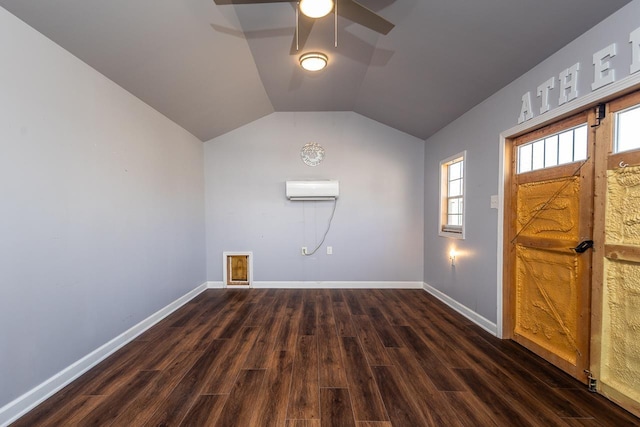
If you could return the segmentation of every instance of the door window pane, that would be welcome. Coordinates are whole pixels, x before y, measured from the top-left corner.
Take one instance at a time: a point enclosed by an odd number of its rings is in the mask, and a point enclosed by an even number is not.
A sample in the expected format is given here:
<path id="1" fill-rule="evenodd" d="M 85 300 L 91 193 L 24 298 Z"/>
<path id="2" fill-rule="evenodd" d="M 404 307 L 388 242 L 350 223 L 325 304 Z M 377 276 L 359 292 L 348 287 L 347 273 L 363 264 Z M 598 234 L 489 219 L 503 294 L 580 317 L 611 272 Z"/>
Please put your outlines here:
<path id="1" fill-rule="evenodd" d="M 518 152 L 519 162 L 519 173 L 528 172 L 532 170 L 532 144 L 528 144 L 523 146 L 519 147 Z"/>
<path id="2" fill-rule="evenodd" d="M 587 132 L 587 126 L 583 126 L 574 130 L 574 157 L 573 161 L 578 161 L 587 159 L 587 139 L 588 141 Z"/>
<path id="3" fill-rule="evenodd" d="M 558 165 L 558 134 L 553 136 L 545 139 L 545 167 L 550 167 Z"/>
<path id="4" fill-rule="evenodd" d="M 569 163 L 573 161 L 573 132 L 565 132 L 559 135 L 559 164 Z"/>
<path id="5" fill-rule="evenodd" d="M 533 144 L 533 164 L 532 166 L 533 170 L 540 169 L 544 168 L 545 147 L 544 140 L 540 140 Z"/>
<path id="6" fill-rule="evenodd" d="M 616 114 L 616 132 L 614 148 L 615 152 L 621 152 L 640 148 L 640 105 Z"/>

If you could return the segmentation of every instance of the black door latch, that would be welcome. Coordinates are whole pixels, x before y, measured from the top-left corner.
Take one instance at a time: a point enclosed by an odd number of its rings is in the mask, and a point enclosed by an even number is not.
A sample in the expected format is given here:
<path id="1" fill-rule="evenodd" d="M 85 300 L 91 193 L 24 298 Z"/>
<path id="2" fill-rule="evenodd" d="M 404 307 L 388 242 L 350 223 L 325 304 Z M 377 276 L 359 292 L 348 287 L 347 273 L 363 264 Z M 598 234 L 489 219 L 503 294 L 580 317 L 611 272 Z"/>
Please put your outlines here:
<path id="1" fill-rule="evenodd" d="M 594 243 L 593 240 L 585 240 L 572 249 L 577 253 L 581 254 L 587 251 L 588 249 L 593 248 Z"/>

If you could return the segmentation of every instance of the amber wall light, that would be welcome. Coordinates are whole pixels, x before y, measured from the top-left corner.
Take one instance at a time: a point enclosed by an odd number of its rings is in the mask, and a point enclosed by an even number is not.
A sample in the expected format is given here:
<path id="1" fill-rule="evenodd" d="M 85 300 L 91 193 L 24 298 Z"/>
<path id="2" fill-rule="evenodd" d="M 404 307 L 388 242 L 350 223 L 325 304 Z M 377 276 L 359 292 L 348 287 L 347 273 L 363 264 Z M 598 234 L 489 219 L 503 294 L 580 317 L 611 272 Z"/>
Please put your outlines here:
<path id="1" fill-rule="evenodd" d="M 455 248 L 451 248 L 449 252 L 449 258 L 451 261 L 451 265 L 454 266 L 455 266 L 455 261 L 457 254 L 457 252 Z"/>
<path id="2" fill-rule="evenodd" d="M 300 56 L 299 60 L 302 68 L 308 71 L 317 71 L 321 70 L 325 68 L 328 62 L 328 57 L 322 53 L 316 52 L 310 52 L 304 54 Z"/>

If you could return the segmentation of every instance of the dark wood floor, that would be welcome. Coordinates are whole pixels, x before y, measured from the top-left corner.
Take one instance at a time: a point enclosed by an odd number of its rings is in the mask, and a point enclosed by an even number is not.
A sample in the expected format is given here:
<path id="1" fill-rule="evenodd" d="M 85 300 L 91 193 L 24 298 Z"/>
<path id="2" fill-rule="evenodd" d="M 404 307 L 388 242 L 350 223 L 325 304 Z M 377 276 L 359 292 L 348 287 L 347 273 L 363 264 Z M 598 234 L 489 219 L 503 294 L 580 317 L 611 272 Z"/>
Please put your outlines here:
<path id="1" fill-rule="evenodd" d="M 639 419 L 624 411 L 511 341 L 500 341 L 420 290 L 208 290 L 19 420 L 13 426 L 282 426 L 293 427 L 338 426 L 342 427 L 487 426 L 613 426 L 640 425 Z"/>

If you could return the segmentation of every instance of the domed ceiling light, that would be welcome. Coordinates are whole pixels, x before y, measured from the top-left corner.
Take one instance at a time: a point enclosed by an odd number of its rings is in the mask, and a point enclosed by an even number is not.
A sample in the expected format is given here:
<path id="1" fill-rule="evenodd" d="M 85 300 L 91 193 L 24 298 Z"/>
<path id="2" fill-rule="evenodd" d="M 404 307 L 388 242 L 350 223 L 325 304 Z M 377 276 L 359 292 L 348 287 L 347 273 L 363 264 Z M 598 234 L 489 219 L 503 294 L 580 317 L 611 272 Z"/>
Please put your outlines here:
<path id="1" fill-rule="evenodd" d="M 310 52 L 304 54 L 300 56 L 299 61 L 302 68 L 308 71 L 317 71 L 321 70 L 325 68 L 328 62 L 328 57 L 324 54 L 317 52 Z"/>

